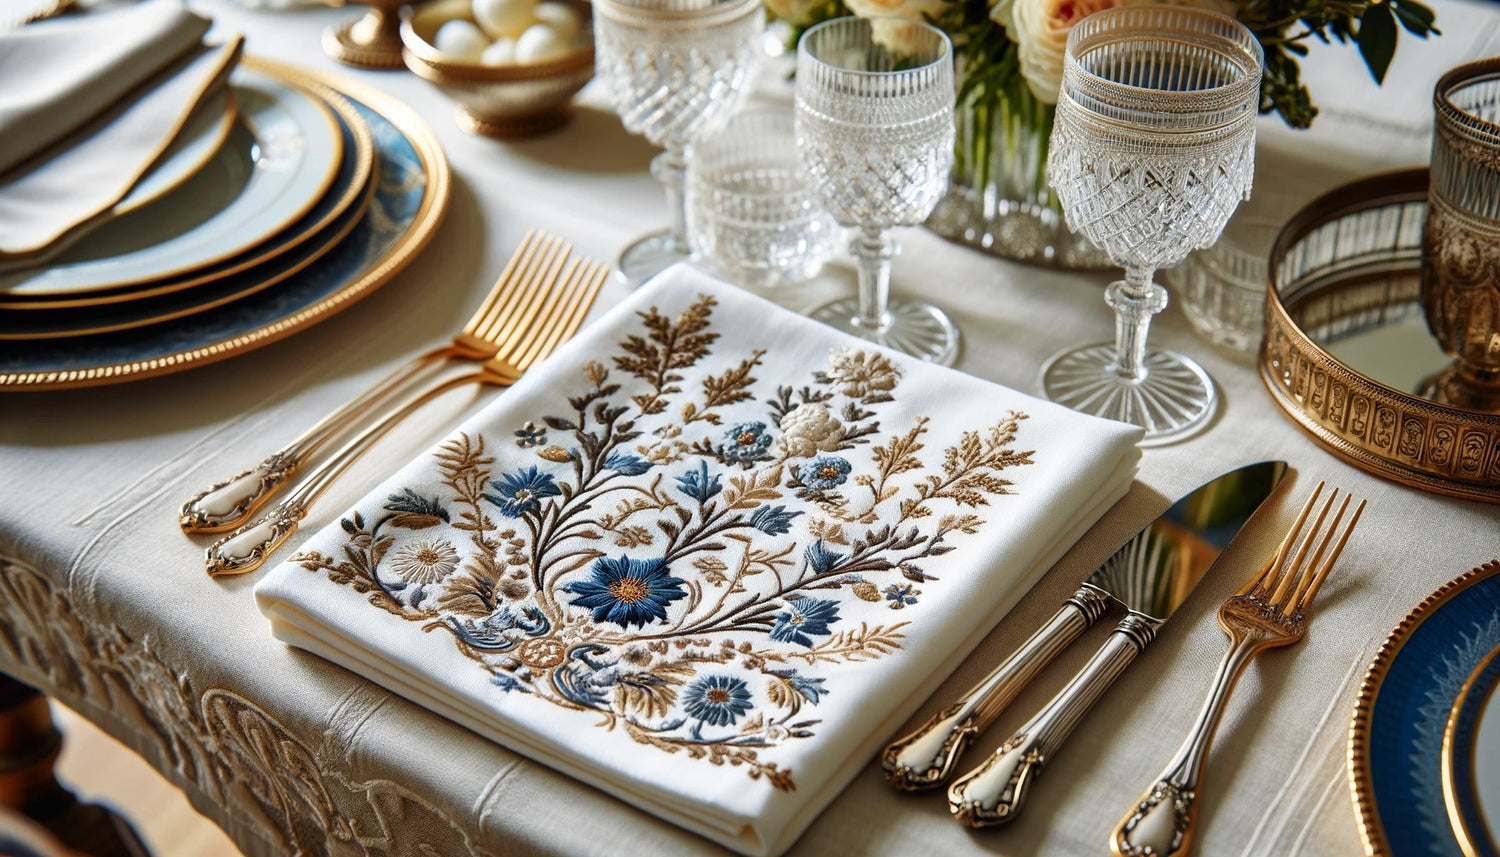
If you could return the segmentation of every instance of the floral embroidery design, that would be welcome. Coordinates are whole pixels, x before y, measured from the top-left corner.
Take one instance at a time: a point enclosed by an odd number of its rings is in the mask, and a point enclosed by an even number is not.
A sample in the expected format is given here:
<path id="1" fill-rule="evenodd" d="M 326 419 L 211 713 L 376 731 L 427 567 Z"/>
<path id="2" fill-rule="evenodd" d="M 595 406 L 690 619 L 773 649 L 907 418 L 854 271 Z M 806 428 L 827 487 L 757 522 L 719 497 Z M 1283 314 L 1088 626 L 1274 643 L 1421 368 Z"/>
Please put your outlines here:
<path id="1" fill-rule="evenodd" d="M 485 437 L 460 434 L 440 447 L 435 460 L 442 487 L 394 493 L 372 520 L 357 512 L 342 521 L 342 543 L 330 554 L 306 551 L 292 560 L 360 593 L 373 606 L 452 638 L 459 651 L 487 674 L 496 694 L 526 694 L 564 709 L 591 713 L 640 744 L 743 770 L 781 790 L 795 790 L 793 773 L 769 757 L 777 746 L 816 735 L 818 705 L 838 690 L 839 675 L 901 649 L 907 623 L 883 617 L 941 622 L 941 615 L 922 616 L 922 588 L 943 586 L 933 562 L 985 525 L 978 512 L 1013 489 L 1005 471 L 1032 464 L 1033 453 L 1013 446 L 1026 415 L 1012 412 L 994 424 L 963 431 L 953 446 L 927 449 L 928 417 L 900 427 L 882 426 L 880 411 L 898 396 L 903 371 L 892 359 L 855 348 L 832 349 L 826 369 L 774 388 L 755 377 L 766 352 L 715 356 L 714 298 L 702 295 L 674 317 L 649 309 L 607 362 L 588 362 L 562 413 L 532 414 L 493 454 Z"/>

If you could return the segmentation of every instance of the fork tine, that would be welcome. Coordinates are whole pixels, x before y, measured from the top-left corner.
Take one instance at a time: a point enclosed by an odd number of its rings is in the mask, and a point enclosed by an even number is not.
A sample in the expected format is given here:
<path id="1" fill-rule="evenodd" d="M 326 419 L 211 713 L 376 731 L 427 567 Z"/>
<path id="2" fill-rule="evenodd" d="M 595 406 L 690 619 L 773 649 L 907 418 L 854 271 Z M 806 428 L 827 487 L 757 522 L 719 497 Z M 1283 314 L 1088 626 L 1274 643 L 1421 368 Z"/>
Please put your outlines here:
<path id="1" fill-rule="evenodd" d="M 1305 588 L 1300 588 L 1295 601 L 1295 613 L 1302 613 L 1312 603 L 1333 565 L 1340 555 L 1366 507 L 1366 500 L 1361 500 L 1341 534 L 1337 543 L 1322 564 L 1310 578 Z"/>
<path id="2" fill-rule="evenodd" d="M 557 276 L 557 272 L 570 254 L 572 245 L 559 238 L 549 236 L 550 240 L 539 247 L 538 251 L 516 275 L 511 288 L 507 289 L 504 299 L 497 303 L 476 334 L 492 342 L 508 331 L 513 334 L 518 327 L 526 324 L 542 296 Z M 505 343 L 497 342 L 502 351 Z"/>
<path id="3" fill-rule="evenodd" d="M 1308 568 L 1307 555 L 1319 533 L 1323 531 L 1323 525 L 1327 515 L 1339 495 L 1339 489 L 1335 488 L 1328 496 L 1310 530 L 1305 534 L 1299 534 L 1301 541 L 1296 554 L 1288 565 L 1288 573 L 1281 577 L 1275 590 L 1266 600 L 1268 604 L 1275 606 L 1286 604 L 1286 596 L 1304 569 Z M 1316 563 L 1316 556 L 1312 562 Z"/>
<path id="4" fill-rule="evenodd" d="M 540 230 L 533 229 L 527 232 L 522 241 L 513 253 L 492 289 L 464 327 L 463 333 L 473 336 L 485 336 L 487 329 L 492 327 L 497 317 L 513 304 L 512 298 L 534 270 L 539 252 L 544 259 L 546 254 L 555 249 L 562 239 Z"/>
<path id="5" fill-rule="evenodd" d="M 1259 588 L 1263 591 L 1269 591 L 1276 585 L 1284 567 L 1286 557 L 1325 485 L 1321 480 L 1302 509 L 1293 525 L 1289 528 L 1274 554 L 1263 568 L 1260 574 L 1251 578 L 1235 595 L 1239 596 L 1249 596 Z"/>
<path id="6" fill-rule="evenodd" d="M 608 268 L 589 260 L 577 260 L 570 269 L 567 281 L 558 290 L 552 311 L 536 327 L 536 332 L 529 344 L 513 361 L 518 368 L 524 369 L 552 352 L 558 344 L 571 336 L 581 323 L 608 274 Z"/>
<path id="7" fill-rule="evenodd" d="M 523 341 L 538 314 L 549 305 L 550 292 L 561 275 L 569 258 L 570 246 L 540 260 L 522 285 L 522 292 L 513 303 L 509 311 L 497 320 L 492 330 L 491 340 L 497 345 L 497 353 L 503 354 L 514 350 L 519 342 Z"/>

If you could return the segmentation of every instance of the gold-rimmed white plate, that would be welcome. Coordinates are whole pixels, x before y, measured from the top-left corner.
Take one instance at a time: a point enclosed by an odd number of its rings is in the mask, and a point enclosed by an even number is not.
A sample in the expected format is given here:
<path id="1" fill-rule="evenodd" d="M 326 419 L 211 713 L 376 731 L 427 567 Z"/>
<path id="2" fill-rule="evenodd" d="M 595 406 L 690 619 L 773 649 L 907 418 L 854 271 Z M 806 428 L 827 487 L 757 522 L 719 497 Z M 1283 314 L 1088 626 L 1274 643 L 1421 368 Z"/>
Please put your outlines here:
<path id="1" fill-rule="evenodd" d="M 241 64 L 231 77 L 239 107 L 239 122 L 248 135 L 238 147 L 233 135 L 196 177 L 158 201 L 105 224 L 39 269 L 0 275 L 0 296 L 7 298 L 58 297 L 124 287 L 184 274 L 225 260 L 256 247 L 299 219 L 325 195 L 337 174 L 343 155 L 340 131 L 331 109 L 311 92 Z"/>
<path id="2" fill-rule="evenodd" d="M 378 180 L 370 206 L 345 239 L 293 276 L 261 292 L 209 310 L 159 324 L 102 335 L 64 339 L 0 343 L 0 391 L 46 390 L 117 383 L 198 367 L 264 346 L 300 331 L 340 311 L 387 282 L 427 244 L 441 221 L 451 192 L 450 172 L 440 144 L 426 123 L 407 106 L 377 90 L 340 77 L 246 57 L 243 66 L 297 85 L 325 85 L 347 96 L 372 133 L 379 163 Z"/>
<path id="3" fill-rule="evenodd" d="M 330 226 L 360 214 L 349 209 L 368 199 L 367 185 L 375 168 L 374 146 L 369 129 L 354 106 L 334 90 L 313 82 L 295 84 L 326 103 L 337 114 L 344 154 L 341 166 L 328 192 L 302 218 L 268 240 L 235 257 L 177 276 L 124 287 L 57 296 L 13 297 L 0 293 L 0 309 L 23 309 L 37 312 L 0 316 L 0 339 L 41 339 L 120 330 L 174 318 L 218 305 L 272 284 L 298 270 L 328 248 L 330 236 L 343 234 Z M 217 284 L 255 268 L 259 276 L 240 277 L 229 289 L 197 289 Z M 247 129 L 240 127 L 233 132 L 251 141 L 230 143 L 231 148 L 254 145 Z M 223 174 L 210 167 L 196 181 L 219 181 Z M 157 299 L 188 289 L 204 292 L 200 295 L 184 296 L 171 301 Z M 112 313 L 94 309 L 122 303 L 132 304 Z M 285 254 L 296 258 L 281 261 Z"/>
<path id="4" fill-rule="evenodd" d="M 1442 764 L 1444 795 L 1452 825 L 1460 846 L 1468 857 L 1497 857 L 1500 853 L 1500 641 L 1484 657 L 1464 684 L 1451 710 L 1444 735 Z"/>

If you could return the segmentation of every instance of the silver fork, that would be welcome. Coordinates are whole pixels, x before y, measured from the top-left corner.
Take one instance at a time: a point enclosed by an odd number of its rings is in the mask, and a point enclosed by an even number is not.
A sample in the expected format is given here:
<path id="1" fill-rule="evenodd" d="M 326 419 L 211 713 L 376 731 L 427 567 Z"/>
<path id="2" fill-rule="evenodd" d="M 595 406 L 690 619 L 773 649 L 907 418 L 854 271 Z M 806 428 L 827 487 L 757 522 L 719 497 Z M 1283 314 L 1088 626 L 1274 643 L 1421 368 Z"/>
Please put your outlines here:
<path id="1" fill-rule="evenodd" d="M 480 365 L 479 371 L 449 379 L 430 387 L 358 435 L 306 477 L 296 490 L 264 517 L 240 528 L 206 549 L 206 571 L 213 576 L 240 574 L 257 569 L 296 529 L 311 503 L 359 456 L 394 425 L 441 394 L 473 382 L 507 387 L 519 379 L 529 368 L 575 332 L 611 270 L 593 261 L 574 259 L 555 288 L 540 288 L 524 302 L 525 310 L 501 341 L 499 353 Z"/>
<path id="2" fill-rule="evenodd" d="M 496 355 L 523 307 L 521 298 L 531 294 L 538 284 L 555 282 L 571 250 L 571 245 L 545 232 L 534 230 L 528 232 L 480 306 L 452 342 L 414 358 L 249 470 L 215 484 L 184 502 L 179 513 L 179 524 L 186 533 L 217 533 L 235 528 L 261 506 L 325 444 L 342 433 L 377 406 L 384 404 L 437 364 L 452 360 L 480 362 Z"/>
<path id="3" fill-rule="evenodd" d="M 1271 558 L 1257 574 L 1219 608 L 1219 624 L 1231 641 L 1203 708 L 1185 743 L 1157 780 L 1118 825 L 1111 837 L 1111 849 L 1117 857 L 1167 857 L 1188 852 L 1197 816 L 1197 793 L 1206 764 L 1207 752 L 1230 695 L 1247 664 L 1265 649 L 1297 643 L 1304 636 L 1306 613 L 1356 525 L 1366 505 L 1362 499 L 1330 550 L 1351 499 L 1346 493 L 1331 523 L 1324 529 L 1325 520 L 1340 492 L 1336 487 L 1329 495 L 1311 528 L 1293 556 L 1293 548 L 1325 485 L 1321 481 Z"/>

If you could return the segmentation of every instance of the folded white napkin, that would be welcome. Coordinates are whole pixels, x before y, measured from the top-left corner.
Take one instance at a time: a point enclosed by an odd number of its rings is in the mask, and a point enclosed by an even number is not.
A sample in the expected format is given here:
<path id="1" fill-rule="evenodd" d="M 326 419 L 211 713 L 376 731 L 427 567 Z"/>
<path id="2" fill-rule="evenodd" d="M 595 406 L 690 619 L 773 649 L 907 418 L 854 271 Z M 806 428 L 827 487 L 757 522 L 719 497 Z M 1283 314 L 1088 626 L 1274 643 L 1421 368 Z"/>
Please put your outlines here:
<path id="1" fill-rule="evenodd" d="M 180 0 L 148 0 L 140 5 L 36 23 L 0 37 L 0 124 L 0 261 L 26 259 L 51 248 L 66 233 L 98 217 L 124 197 L 166 150 L 204 96 L 221 88 L 239 55 L 240 41 L 236 36 L 223 45 L 203 46 L 201 39 L 210 22 L 185 10 Z"/>
<path id="2" fill-rule="evenodd" d="M 256 599 L 278 638 L 324 656 L 487 737 L 744 854 L 769 855 L 784 851 L 1036 580 L 1127 490 L 1138 460 L 1139 428 L 1081 415 L 999 386 L 862 343 L 680 265 L 636 292 L 427 454 L 403 468 L 256 585 Z"/>

